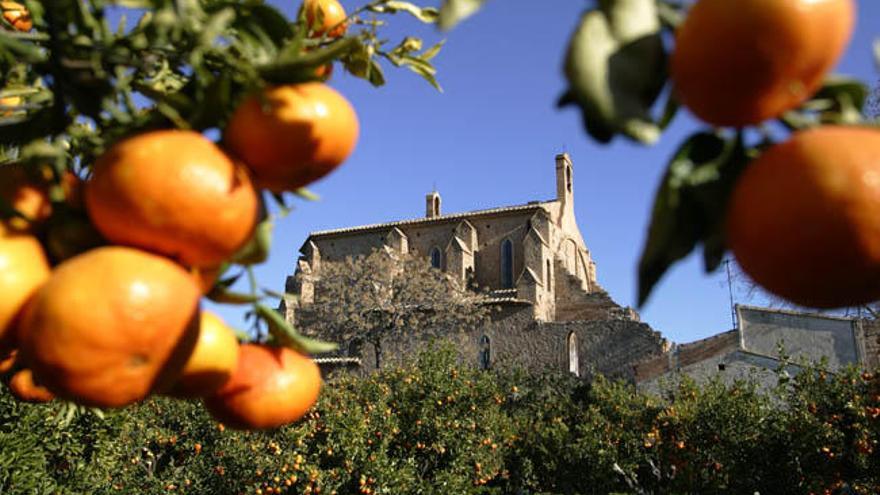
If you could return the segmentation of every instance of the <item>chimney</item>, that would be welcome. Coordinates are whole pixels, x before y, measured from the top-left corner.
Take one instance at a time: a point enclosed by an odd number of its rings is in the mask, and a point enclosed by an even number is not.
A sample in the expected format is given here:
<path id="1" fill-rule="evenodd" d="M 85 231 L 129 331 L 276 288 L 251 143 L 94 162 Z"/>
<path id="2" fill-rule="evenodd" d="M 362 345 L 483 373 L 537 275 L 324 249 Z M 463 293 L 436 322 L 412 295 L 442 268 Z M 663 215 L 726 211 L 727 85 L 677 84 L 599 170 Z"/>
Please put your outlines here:
<path id="1" fill-rule="evenodd" d="M 435 218 L 441 216 L 441 199 L 439 194 L 436 190 L 426 195 L 426 218 Z"/>

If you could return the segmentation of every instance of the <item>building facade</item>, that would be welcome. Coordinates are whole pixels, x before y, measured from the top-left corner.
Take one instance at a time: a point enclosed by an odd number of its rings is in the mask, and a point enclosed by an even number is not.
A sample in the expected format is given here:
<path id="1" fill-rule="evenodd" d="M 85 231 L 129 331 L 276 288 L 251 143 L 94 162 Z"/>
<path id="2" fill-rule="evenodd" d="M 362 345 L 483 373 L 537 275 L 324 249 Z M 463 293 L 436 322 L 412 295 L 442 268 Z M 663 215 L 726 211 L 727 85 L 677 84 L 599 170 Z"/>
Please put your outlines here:
<path id="1" fill-rule="evenodd" d="M 579 229 L 574 212 L 574 167 L 569 154 L 558 154 L 553 163 L 556 197 L 548 201 L 531 201 L 526 204 L 460 213 L 443 214 L 441 195 L 434 190 L 425 197 L 425 217 L 311 233 L 302 246 L 295 272 L 288 279 L 286 291 L 295 296 L 296 303 L 287 302 L 284 308 L 287 319 L 295 320 L 297 309 L 315 303 L 315 284 L 320 278 L 322 265 L 368 254 L 376 249 L 422 257 L 457 280 L 488 290 L 491 304 L 500 306 L 492 325 L 458 337 L 464 353 L 472 356 L 475 363 L 484 367 L 505 361 L 532 367 L 560 368 L 582 375 L 592 370 L 623 372 L 633 360 L 662 352 L 664 342 L 661 336 L 642 323 L 634 309 L 618 306 L 597 282 L 596 265 Z M 620 341 L 620 353 L 610 351 L 610 340 Z M 625 345 L 630 340 L 639 344 Z"/>
<path id="2" fill-rule="evenodd" d="M 719 377 L 727 383 L 745 379 L 754 379 L 767 388 L 776 385 L 778 368 L 785 363 L 787 373 L 794 374 L 801 370 L 801 363 L 824 363 L 825 369 L 833 372 L 851 364 L 873 370 L 880 365 L 880 325 L 877 321 L 784 310 L 744 306 L 736 306 L 736 328 L 692 343 L 672 346 L 666 353 L 637 363 L 634 368 L 635 380 L 641 388 L 655 391 L 660 389 L 663 383 L 673 382 L 685 375 L 699 382 Z"/>

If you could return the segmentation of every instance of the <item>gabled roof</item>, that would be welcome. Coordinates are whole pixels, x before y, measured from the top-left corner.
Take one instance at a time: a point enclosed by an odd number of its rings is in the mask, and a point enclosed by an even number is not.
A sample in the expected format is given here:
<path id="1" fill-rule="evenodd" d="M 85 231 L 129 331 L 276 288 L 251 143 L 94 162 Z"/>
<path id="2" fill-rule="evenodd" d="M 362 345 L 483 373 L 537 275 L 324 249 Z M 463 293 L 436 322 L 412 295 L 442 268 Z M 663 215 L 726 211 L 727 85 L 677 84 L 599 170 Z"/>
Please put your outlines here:
<path id="1" fill-rule="evenodd" d="M 453 236 L 452 240 L 448 243 L 446 250 L 447 250 L 451 247 L 456 246 L 462 251 L 466 253 L 471 253 L 470 250 L 458 236 Z"/>
<path id="2" fill-rule="evenodd" d="M 359 233 L 375 230 L 386 230 L 393 227 L 445 222 L 452 220 L 463 219 L 465 220 L 472 217 L 542 209 L 544 205 L 555 203 L 558 200 L 552 200 L 548 201 L 537 201 L 522 205 L 503 207 L 452 214 L 429 218 L 427 217 L 366 225 L 318 231 L 310 233 L 306 243 L 315 238 L 319 237 Z"/>

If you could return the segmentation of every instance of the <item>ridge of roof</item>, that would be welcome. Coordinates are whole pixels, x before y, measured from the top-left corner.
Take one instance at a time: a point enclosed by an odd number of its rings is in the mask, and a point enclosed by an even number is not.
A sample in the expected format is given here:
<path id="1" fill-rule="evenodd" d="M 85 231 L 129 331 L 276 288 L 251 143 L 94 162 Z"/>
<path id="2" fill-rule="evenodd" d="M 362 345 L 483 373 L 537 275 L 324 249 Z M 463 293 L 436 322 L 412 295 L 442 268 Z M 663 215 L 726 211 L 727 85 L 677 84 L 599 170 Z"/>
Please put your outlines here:
<path id="1" fill-rule="evenodd" d="M 558 200 L 553 200 L 532 202 L 522 205 L 508 206 L 443 215 L 436 217 L 426 217 L 349 227 L 316 231 L 309 234 L 307 240 L 316 237 L 339 234 L 401 226 L 444 221 L 459 219 L 466 219 L 472 216 L 478 216 L 497 213 L 503 213 L 515 211 L 522 211 L 532 209 L 537 209 L 544 205 L 556 202 Z"/>

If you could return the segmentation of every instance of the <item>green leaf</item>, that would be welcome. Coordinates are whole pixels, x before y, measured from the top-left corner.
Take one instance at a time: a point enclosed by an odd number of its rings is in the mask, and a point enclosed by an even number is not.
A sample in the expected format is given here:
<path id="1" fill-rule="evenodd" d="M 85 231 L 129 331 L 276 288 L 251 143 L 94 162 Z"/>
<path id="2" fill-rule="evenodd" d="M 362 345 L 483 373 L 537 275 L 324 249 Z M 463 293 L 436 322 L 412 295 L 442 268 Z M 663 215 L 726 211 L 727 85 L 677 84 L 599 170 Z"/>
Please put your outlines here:
<path id="1" fill-rule="evenodd" d="M 257 296 L 250 294 L 240 293 L 232 291 L 218 284 L 214 286 L 210 292 L 206 296 L 209 300 L 219 303 L 237 305 L 243 305 L 256 303 L 260 298 Z"/>
<path id="2" fill-rule="evenodd" d="M 846 124 L 859 123 L 862 117 L 862 113 L 869 94 L 869 88 L 862 82 L 857 79 L 833 75 L 827 78 L 822 87 L 811 99 L 812 103 L 824 101 L 828 102 L 828 108 L 820 113 L 820 119 L 823 123 Z"/>
<path id="3" fill-rule="evenodd" d="M 704 263 L 707 271 L 713 271 L 720 264 L 725 249 L 723 231 L 726 205 L 730 192 L 747 161 L 740 135 L 733 139 L 727 139 L 717 133 L 701 132 L 690 136 L 674 154 L 655 198 L 647 239 L 639 262 L 639 282 L 638 305 L 644 304 L 654 286 L 671 265 L 690 254 L 700 242 L 704 248 Z"/>
<path id="4" fill-rule="evenodd" d="M 559 101 L 559 106 L 577 104 L 582 111 L 585 129 L 597 141 L 607 143 L 618 133 L 643 143 L 652 143 L 659 138 L 660 129 L 650 116 L 650 111 L 666 81 L 666 54 L 660 32 L 661 26 L 657 11 L 655 0 L 606 0 L 600 8 L 586 12 L 569 42 L 564 68 L 569 87 Z"/>
<path id="5" fill-rule="evenodd" d="M 451 29 L 460 22 L 478 11 L 487 0 L 445 0 L 440 9 L 438 22 L 440 29 L 445 30 Z"/>
<path id="6" fill-rule="evenodd" d="M 292 192 L 293 194 L 299 197 L 308 201 L 320 201 L 320 196 L 305 188 L 300 188 Z M 281 204 L 286 207 L 282 202 Z"/>
<path id="7" fill-rule="evenodd" d="M 262 304 L 256 303 L 254 308 L 258 316 L 265 320 L 269 328 L 270 334 L 281 344 L 293 348 L 300 352 L 307 354 L 315 354 L 333 351 L 338 349 L 338 344 L 326 342 L 304 336 L 300 334 L 276 311 Z"/>
<path id="8" fill-rule="evenodd" d="M 246 245 L 241 248 L 231 259 L 232 262 L 242 265 L 253 265 L 262 263 L 266 261 L 270 253 L 272 240 L 272 234 L 274 227 L 274 222 L 268 219 L 259 223 L 255 229 L 253 235 Z"/>
<path id="9" fill-rule="evenodd" d="M 436 8 L 430 7 L 419 7 L 409 2 L 391 0 L 377 5 L 368 5 L 368 10 L 378 13 L 389 13 L 393 14 L 402 11 L 409 13 L 424 23 L 436 23 L 439 17 L 439 12 Z"/>

